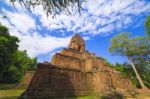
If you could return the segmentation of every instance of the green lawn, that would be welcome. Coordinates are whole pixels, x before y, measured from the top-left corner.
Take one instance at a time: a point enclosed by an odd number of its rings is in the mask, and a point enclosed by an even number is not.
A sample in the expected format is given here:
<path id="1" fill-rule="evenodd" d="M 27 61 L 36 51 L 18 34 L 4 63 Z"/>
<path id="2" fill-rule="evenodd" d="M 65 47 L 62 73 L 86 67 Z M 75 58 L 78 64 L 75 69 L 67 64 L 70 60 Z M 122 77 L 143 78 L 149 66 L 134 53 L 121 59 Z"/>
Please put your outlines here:
<path id="1" fill-rule="evenodd" d="M 25 90 L 21 90 L 15 89 L 13 90 L 0 90 L 0 99 L 17 99 L 17 97 L 21 95 L 24 91 Z M 79 97 L 72 97 L 66 99 L 99 99 L 95 96 L 83 96 Z M 64 99 L 63 97 L 62 99 Z M 59 97 L 59 99 L 60 99 L 60 98 Z"/>
<path id="2" fill-rule="evenodd" d="M 0 99 L 17 99 L 17 97 L 21 95 L 24 91 L 25 90 L 14 89 L 10 89 L 8 90 L 0 90 Z M 66 99 L 101 99 L 95 96 L 82 96 L 80 97 L 71 97 Z M 137 94 L 137 99 L 150 99 L 150 95 L 144 94 Z M 66 98 L 61 98 L 64 99 Z"/>
<path id="3" fill-rule="evenodd" d="M 100 99 L 98 97 L 94 96 L 83 96 L 79 97 L 73 97 L 75 98 L 71 97 L 73 98 L 67 98 L 70 99 Z"/>
<path id="4" fill-rule="evenodd" d="M 0 99 L 17 99 L 17 97 L 18 97 L 23 93 L 25 89 L 16 89 L 16 84 L 1 84 L 0 82 Z M 99 99 L 97 97 L 93 95 L 94 96 L 90 95 L 92 96 L 86 96 L 76 97 L 72 97 L 66 99 Z M 62 99 L 64 99 L 63 97 Z"/>
<path id="5" fill-rule="evenodd" d="M 23 93 L 25 89 L 16 89 L 16 84 L 0 84 L 0 99 L 17 99 L 17 97 L 18 97 Z M 84 96 L 76 97 L 64 98 L 60 98 L 63 99 L 100 99 L 100 97 L 98 97 L 95 95 L 92 95 L 88 96 Z M 137 99 L 150 99 L 150 94 L 149 94 L 141 93 L 143 94 L 137 94 L 136 97 L 137 95 Z M 59 97 L 58 99 L 60 99 Z"/>
<path id="6" fill-rule="evenodd" d="M 14 89 L 16 86 L 15 82 L 14 84 L 7 83 L 9 84 L 4 84 L 0 83 L 0 90 L 1 90 Z"/>
<path id="7" fill-rule="evenodd" d="M 138 94 L 137 97 L 137 99 L 150 99 L 150 93 L 149 95 L 147 94 Z"/>
<path id="8" fill-rule="evenodd" d="M 24 90 L 20 90 L 14 89 L 15 90 L 11 89 L 9 90 L 0 90 L 0 99 L 18 99 L 16 98 L 22 94 L 23 91 L 24 93 Z"/>

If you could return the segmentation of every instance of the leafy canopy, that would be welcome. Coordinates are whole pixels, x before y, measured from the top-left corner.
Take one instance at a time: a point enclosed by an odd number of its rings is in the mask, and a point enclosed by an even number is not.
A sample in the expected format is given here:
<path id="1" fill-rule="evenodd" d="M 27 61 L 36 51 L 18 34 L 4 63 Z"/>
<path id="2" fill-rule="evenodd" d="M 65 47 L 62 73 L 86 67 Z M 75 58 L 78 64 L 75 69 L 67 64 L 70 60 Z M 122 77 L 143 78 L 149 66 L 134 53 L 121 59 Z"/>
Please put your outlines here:
<path id="1" fill-rule="evenodd" d="M 129 64 L 125 62 L 125 63 L 120 64 L 118 63 L 115 64 L 114 68 L 118 71 L 120 71 L 123 76 L 128 78 L 131 79 L 132 83 L 138 88 L 140 88 L 140 84 L 137 78 L 136 77 L 136 76 L 130 64 Z M 150 70 L 149 70 L 150 68 L 150 64 L 147 63 L 141 60 L 139 60 L 139 64 L 136 64 L 136 68 L 138 72 L 141 76 L 141 77 L 143 80 L 145 85 L 149 88 L 150 88 L 150 82 L 149 84 L 150 80 Z"/>
<path id="2" fill-rule="evenodd" d="M 10 36 L 8 32 L 8 29 L 5 27 L 0 25 L 0 77 L 1 77 L 3 72 L 5 72 L 5 71 L 12 62 L 11 60 L 14 52 L 17 50 L 18 46 L 17 44 L 19 40 L 15 37 L 14 36 Z"/>
<path id="3" fill-rule="evenodd" d="M 111 46 L 109 47 L 109 51 L 114 54 L 118 55 L 129 56 L 137 55 L 141 55 L 146 54 L 144 55 L 150 54 L 150 39 L 148 37 L 142 36 L 144 37 L 138 37 L 140 36 L 132 37 L 131 39 L 131 33 L 125 32 L 126 33 L 121 33 L 117 35 L 111 39 Z"/>
<path id="4" fill-rule="evenodd" d="M 150 15 L 148 15 L 145 23 L 146 30 L 150 37 Z"/>
<path id="5" fill-rule="evenodd" d="M 36 58 L 31 59 L 27 54 L 26 51 L 19 51 L 18 48 L 18 43 L 19 41 L 17 37 L 13 36 L 10 35 L 8 31 L 8 28 L 4 26 L 0 25 L 0 82 L 18 82 L 22 79 L 24 74 L 26 70 L 35 70 L 36 68 Z"/>

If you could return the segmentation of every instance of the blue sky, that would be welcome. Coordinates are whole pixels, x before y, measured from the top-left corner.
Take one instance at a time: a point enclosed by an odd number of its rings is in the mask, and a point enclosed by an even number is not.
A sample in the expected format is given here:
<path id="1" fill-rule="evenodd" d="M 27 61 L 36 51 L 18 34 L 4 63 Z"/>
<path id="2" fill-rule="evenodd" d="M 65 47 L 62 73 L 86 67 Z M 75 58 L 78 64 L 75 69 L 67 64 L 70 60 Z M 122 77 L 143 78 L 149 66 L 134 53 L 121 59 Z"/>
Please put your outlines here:
<path id="1" fill-rule="evenodd" d="M 121 32 L 132 32 L 134 36 L 140 36 L 145 35 L 144 22 L 148 14 L 150 14 L 150 4 L 149 0 L 88 0 L 82 4 L 82 8 L 85 9 L 81 11 L 82 14 L 80 15 L 73 10 L 72 15 L 67 15 L 67 13 L 63 12 L 59 15 L 56 16 L 56 18 L 52 18 L 51 16 L 47 17 L 41 6 L 37 6 L 31 13 L 26 8 L 22 7 L 17 3 L 15 3 L 15 8 L 9 1 L 11 0 L 0 0 L 0 22 L 4 25 L 8 27 L 10 31 L 10 34 L 18 37 L 20 41 L 19 46 L 19 50 L 27 50 L 28 55 L 31 57 L 38 57 L 38 62 L 50 61 L 53 54 L 60 51 L 63 48 L 68 46 L 70 40 L 74 33 L 78 33 L 84 38 L 86 43 L 86 47 L 90 52 L 94 53 L 98 56 L 101 56 L 107 59 L 109 62 L 114 63 L 118 62 L 121 63 L 128 60 L 125 57 L 113 56 L 109 53 L 108 49 L 110 45 L 110 39 L 115 35 Z M 2 18 L 3 15 L 6 15 L 8 17 L 6 19 Z M 67 7 L 71 11 L 71 7 Z"/>

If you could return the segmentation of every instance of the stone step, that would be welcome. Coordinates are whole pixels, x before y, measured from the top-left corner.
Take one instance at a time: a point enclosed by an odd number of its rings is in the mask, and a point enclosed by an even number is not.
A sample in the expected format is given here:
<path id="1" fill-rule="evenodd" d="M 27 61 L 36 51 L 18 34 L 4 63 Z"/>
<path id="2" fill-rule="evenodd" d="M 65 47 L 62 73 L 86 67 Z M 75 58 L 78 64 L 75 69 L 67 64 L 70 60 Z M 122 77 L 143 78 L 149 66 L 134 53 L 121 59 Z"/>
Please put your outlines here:
<path id="1" fill-rule="evenodd" d="M 125 96 L 125 98 L 134 98 L 136 97 L 130 96 Z"/>
<path id="2" fill-rule="evenodd" d="M 126 98 L 126 96 L 123 98 L 128 99 L 138 99 L 136 97 L 132 96 L 127 96 Z"/>
<path id="3" fill-rule="evenodd" d="M 143 93 L 149 95 L 150 93 L 150 89 L 137 89 L 136 91 L 139 93 Z"/>
<path id="4" fill-rule="evenodd" d="M 133 95 L 133 91 L 121 90 L 120 89 L 121 94 L 122 92 L 125 98 L 126 99 L 136 99 L 134 93 Z"/>
<path id="5" fill-rule="evenodd" d="M 123 92 L 125 99 L 136 99 L 135 96 L 134 96 L 130 93 L 125 92 L 124 94 Z"/>

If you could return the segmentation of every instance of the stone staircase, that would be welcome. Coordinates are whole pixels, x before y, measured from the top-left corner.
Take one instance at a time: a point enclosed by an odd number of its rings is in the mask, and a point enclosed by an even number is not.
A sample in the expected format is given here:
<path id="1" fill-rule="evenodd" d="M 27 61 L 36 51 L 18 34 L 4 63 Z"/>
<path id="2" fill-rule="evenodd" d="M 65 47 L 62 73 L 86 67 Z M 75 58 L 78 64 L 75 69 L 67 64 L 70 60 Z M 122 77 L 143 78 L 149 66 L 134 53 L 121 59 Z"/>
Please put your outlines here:
<path id="1" fill-rule="evenodd" d="M 136 96 L 130 93 L 124 93 L 124 95 L 125 99 L 137 99 Z"/>
<path id="2" fill-rule="evenodd" d="M 136 92 L 141 93 L 143 93 L 147 95 L 150 95 L 150 89 L 136 89 Z"/>
<path id="3" fill-rule="evenodd" d="M 123 92 L 124 98 L 125 99 L 137 99 L 135 93 L 135 91 L 131 90 L 119 90 L 122 94 Z"/>
<path id="4" fill-rule="evenodd" d="M 150 99 L 150 97 L 140 98 L 136 96 L 136 93 L 142 93 L 146 95 L 150 95 L 150 90 L 148 89 L 137 89 L 135 90 L 118 90 L 122 93 L 123 93 L 125 99 Z"/>
<path id="5" fill-rule="evenodd" d="M 150 99 L 150 89 L 136 89 L 136 91 L 137 93 L 142 95 L 142 97 L 138 97 L 137 99 Z M 143 96 L 144 96 L 144 97 L 143 98 Z"/>

